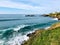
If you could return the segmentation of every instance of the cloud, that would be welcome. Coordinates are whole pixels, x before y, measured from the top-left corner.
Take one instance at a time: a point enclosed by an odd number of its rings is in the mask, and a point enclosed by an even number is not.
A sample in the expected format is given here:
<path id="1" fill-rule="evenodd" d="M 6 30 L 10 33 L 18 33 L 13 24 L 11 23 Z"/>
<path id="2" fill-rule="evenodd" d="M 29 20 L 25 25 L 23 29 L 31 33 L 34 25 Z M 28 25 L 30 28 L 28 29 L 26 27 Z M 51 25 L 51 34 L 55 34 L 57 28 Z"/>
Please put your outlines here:
<path id="1" fill-rule="evenodd" d="M 43 7 L 39 7 L 26 4 L 20 2 L 20 3 L 13 2 L 9 1 L 0 1 L 0 7 L 4 7 L 13 8 L 20 9 L 31 10 L 39 10 L 45 8 Z"/>
<path id="2" fill-rule="evenodd" d="M 59 7 L 60 1 L 58 0 L 59 1 L 55 0 L 45 0 L 47 1 L 41 0 L 0 0 L 0 7 L 4 7 L 11 8 L 20 9 L 18 10 L 23 9 L 22 13 L 24 10 L 26 13 L 30 13 L 28 12 L 33 13 L 38 13 L 43 12 L 41 13 L 46 12 L 56 11 L 59 10 L 60 12 L 60 5 Z M 26 3 L 27 2 L 33 3 L 31 5 Z M 34 4 L 38 4 L 40 5 L 35 5 L 34 7 L 33 2 Z M 16 2 L 15 3 L 15 1 L 16 1 Z M 21 1 L 22 1 L 22 2 L 21 3 Z M 25 2 L 25 3 L 24 4 L 24 2 Z M 21 12 L 21 11 L 20 10 L 20 12 Z"/>
<path id="3" fill-rule="evenodd" d="M 47 0 L 46 1 L 42 0 L 15 0 L 17 1 L 21 1 L 18 3 L 19 2 L 15 2 L 11 0 L 1 0 L 0 3 L 0 7 L 4 7 L 13 8 L 19 9 L 30 10 L 39 11 L 40 10 L 44 10 L 48 9 L 49 10 L 54 9 L 54 10 L 58 8 L 60 8 L 59 3 L 60 5 L 60 1 L 58 0 L 49 0 L 51 1 Z M 29 5 L 30 4 L 25 4 L 24 1 L 27 2 L 25 1 L 32 3 L 30 2 L 35 3 L 40 5 L 38 6 L 33 6 L 33 4 Z M 24 2 L 21 2 L 22 1 Z"/>

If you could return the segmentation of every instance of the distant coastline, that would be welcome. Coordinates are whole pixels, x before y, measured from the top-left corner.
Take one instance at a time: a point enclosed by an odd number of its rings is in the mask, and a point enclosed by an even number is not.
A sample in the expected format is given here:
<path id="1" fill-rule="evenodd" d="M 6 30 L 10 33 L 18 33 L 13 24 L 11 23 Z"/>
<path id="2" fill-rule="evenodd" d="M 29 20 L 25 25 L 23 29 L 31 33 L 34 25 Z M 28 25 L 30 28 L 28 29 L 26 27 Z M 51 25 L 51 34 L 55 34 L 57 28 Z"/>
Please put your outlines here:
<path id="1" fill-rule="evenodd" d="M 43 14 L 44 17 L 48 17 L 57 18 L 59 21 L 60 19 L 60 12 L 53 12 L 55 13 Z"/>

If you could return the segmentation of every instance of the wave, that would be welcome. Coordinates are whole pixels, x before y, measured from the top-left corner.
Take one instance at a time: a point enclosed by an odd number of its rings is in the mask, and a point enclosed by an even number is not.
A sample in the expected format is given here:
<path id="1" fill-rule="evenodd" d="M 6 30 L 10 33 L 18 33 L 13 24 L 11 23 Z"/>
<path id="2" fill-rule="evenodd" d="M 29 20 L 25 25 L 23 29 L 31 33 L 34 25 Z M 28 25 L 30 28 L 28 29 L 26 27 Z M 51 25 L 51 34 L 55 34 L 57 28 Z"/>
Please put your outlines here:
<path id="1" fill-rule="evenodd" d="M 13 21 L 20 20 L 24 20 L 22 19 L 0 19 L 1 23 L 3 21 Z"/>
<path id="2" fill-rule="evenodd" d="M 21 19 L 23 18 L 19 19 L 13 19 L 15 18 L 11 19 L 0 19 L 0 22 L 7 21 L 11 21 L 22 20 L 28 20 L 33 18 L 25 18 Z"/>
<path id="3" fill-rule="evenodd" d="M 0 29 L 0 33 L 2 30 L 2 32 L 6 32 L 8 30 L 12 30 L 17 32 L 20 31 L 20 32 L 31 31 L 37 28 L 44 27 L 42 28 L 52 25 L 50 24 L 57 22 L 55 21 L 51 21 L 47 23 L 36 24 L 32 25 L 24 25 L 26 24 L 19 25 L 15 27 L 5 29 L 1 30 Z"/>
<path id="4" fill-rule="evenodd" d="M 51 26 L 47 27 L 48 25 L 50 25 L 55 22 L 48 22 L 49 23 L 35 24 L 35 25 L 19 25 L 15 27 L 9 28 L 8 29 L 0 30 L 0 31 L 3 31 L 2 37 L 0 36 L 0 45 L 21 45 L 24 41 L 27 41 L 29 39 L 29 37 L 27 37 L 27 34 L 35 32 L 35 30 L 38 30 L 39 29 L 39 27 L 42 27 L 45 26 L 46 27 L 45 29 L 48 29 Z M 22 32 L 25 34 L 22 34 Z M 20 31 L 20 32 L 19 31 Z M 19 32 L 19 33 L 18 32 Z M 25 33 L 24 33 L 25 32 Z"/>
<path id="5" fill-rule="evenodd" d="M 27 31 L 27 32 L 26 31 L 24 35 L 22 35 L 22 33 L 20 33 L 18 34 L 17 31 L 19 31 L 21 29 L 25 28 L 25 27 L 29 27 L 29 25 L 21 25 L 16 27 L 16 28 L 9 28 L 4 30 L 4 32 L 3 35 L 2 35 L 3 37 L 0 38 L 0 45 L 20 45 L 25 42 L 24 41 L 27 41 L 29 39 L 29 37 L 27 37 L 27 34 L 34 32 L 34 30 L 33 31 Z M 2 38 L 3 38 L 3 39 Z M 2 40 L 1 39 L 2 39 Z"/>
<path id="6" fill-rule="evenodd" d="M 5 41 L 5 45 L 20 45 L 25 42 L 23 41 L 27 41 L 29 38 L 27 35 L 27 34 L 35 32 L 35 30 L 36 30 L 38 29 L 34 29 L 33 31 L 26 32 L 25 35 L 22 35 L 21 33 L 16 36 L 12 38 L 10 38 L 10 40 L 6 42 Z"/>
<path id="7" fill-rule="evenodd" d="M 8 41 L 8 44 L 13 45 L 21 45 L 22 43 L 23 41 L 24 43 L 24 39 L 26 41 L 30 38 L 25 35 L 21 36 L 21 35 L 15 37 L 14 36 L 13 40 Z"/>
<path id="8" fill-rule="evenodd" d="M 16 26 L 18 27 L 12 29 L 15 31 L 21 30 L 20 29 L 25 27 L 29 25 L 19 25 L 21 26 Z"/>
<path id="9" fill-rule="evenodd" d="M 52 21 L 47 23 L 35 24 L 34 25 L 23 26 L 22 28 L 19 29 L 19 27 L 17 28 L 18 30 L 19 34 L 20 32 L 23 32 L 23 33 L 27 31 L 33 31 L 34 29 L 42 29 L 42 28 L 46 28 L 47 29 L 48 27 L 47 26 L 49 26 L 57 21 Z M 47 28 L 46 27 L 47 27 Z"/>
<path id="10" fill-rule="evenodd" d="M 58 18 L 53 18 L 53 20 L 57 20 L 58 22 Z"/>
<path id="11" fill-rule="evenodd" d="M 0 40 L 0 45 L 21 45 L 24 41 L 25 40 L 26 41 L 30 38 L 25 35 L 18 35 L 18 36 L 11 38 L 7 41 L 3 40 Z"/>
<path id="12" fill-rule="evenodd" d="M 0 40 L 0 45 L 3 45 L 4 43 L 4 41 L 2 40 Z"/>
<path id="13" fill-rule="evenodd" d="M 17 31 L 25 27 L 30 26 L 28 25 L 20 25 L 15 27 L 4 29 L 0 30 L 0 32 L 3 31 L 4 31 L 4 32 L 8 30 L 12 30 Z"/>
<path id="14" fill-rule="evenodd" d="M 14 27 L 11 28 L 0 30 L 1 33 L 0 38 L 6 38 L 7 39 L 8 38 L 9 40 L 9 37 L 12 38 L 16 32 L 17 34 L 19 30 L 24 28 L 25 27 L 29 25 L 19 25 L 19 26 L 12 28 Z M 22 29 L 22 31 L 23 31 L 23 30 Z M 20 33 L 21 33 L 21 32 L 20 31 Z"/>
<path id="15" fill-rule="evenodd" d="M 50 26 L 46 27 L 44 29 L 46 30 L 50 28 Z"/>

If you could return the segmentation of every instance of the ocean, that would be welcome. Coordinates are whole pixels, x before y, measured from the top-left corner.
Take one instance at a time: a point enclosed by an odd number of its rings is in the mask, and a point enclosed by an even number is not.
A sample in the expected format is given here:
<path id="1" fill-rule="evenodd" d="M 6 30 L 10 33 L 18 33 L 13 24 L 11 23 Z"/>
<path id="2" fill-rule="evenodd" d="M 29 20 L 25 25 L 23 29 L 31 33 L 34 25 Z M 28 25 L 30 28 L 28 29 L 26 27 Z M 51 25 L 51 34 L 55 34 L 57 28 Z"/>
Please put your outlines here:
<path id="1" fill-rule="evenodd" d="M 42 17 L 44 16 L 37 15 L 33 17 L 25 17 L 24 13 L 23 15 L 21 14 L 0 14 L 0 45 L 20 45 L 25 41 L 29 39 L 29 37 L 27 37 L 27 34 L 34 32 L 36 30 L 45 28 L 50 26 L 54 23 L 59 21 L 58 20 L 54 18 L 46 17 Z"/>

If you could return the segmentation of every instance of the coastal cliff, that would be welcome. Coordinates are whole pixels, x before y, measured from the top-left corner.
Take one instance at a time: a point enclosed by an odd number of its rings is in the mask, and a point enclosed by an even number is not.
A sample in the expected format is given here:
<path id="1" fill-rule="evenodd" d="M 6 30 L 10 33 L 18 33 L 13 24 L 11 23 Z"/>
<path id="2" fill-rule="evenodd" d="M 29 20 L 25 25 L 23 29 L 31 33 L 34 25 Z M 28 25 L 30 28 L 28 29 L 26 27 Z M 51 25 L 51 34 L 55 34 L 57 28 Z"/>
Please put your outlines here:
<path id="1" fill-rule="evenodd" d="M 53 13 L 45 14 L 42 16 L 48 17 L 46 16 L 54 18 L 58 18 L 59 21 L 60 19 L 60 12 L 55 12 Z"/>
<path id="2" fill-rule="evenodd" d="M 33 33 L 26 35 L 29 36 L 29 40 L 24 42 L 25 43 L 21 45 L 60 45 L 60 22 L 53 24 L 51 27 L 46 30 L 42 29 L 44 30 L 37 30 Z"/>

